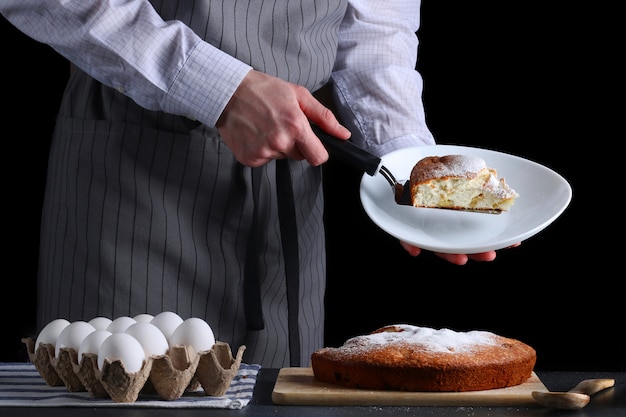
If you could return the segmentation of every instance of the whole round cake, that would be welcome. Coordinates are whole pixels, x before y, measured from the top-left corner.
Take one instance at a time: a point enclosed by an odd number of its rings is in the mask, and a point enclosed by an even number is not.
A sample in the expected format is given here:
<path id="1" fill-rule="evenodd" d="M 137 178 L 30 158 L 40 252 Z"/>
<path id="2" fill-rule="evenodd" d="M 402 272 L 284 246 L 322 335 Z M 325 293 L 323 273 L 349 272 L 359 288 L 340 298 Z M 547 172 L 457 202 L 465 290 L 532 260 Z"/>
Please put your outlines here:
<path id="1" fill-rule="evenodd" d="M 484 331 L 459 332 L 448 329 L 435 329 L 404 324 L 385 326 L 368 335 L 358 336 L 347 340 L 343 346 L 335 348 L 328 347 L 317 350 L 311 355 L 311 364 L 315 377 L 319 380 L 348 387 L 379 390 L 421 391 L 430 392 L 454 392 L 486 390 L 519 385 L 530 378 L 536 362 L 536 351 L 523 342 Z"/>

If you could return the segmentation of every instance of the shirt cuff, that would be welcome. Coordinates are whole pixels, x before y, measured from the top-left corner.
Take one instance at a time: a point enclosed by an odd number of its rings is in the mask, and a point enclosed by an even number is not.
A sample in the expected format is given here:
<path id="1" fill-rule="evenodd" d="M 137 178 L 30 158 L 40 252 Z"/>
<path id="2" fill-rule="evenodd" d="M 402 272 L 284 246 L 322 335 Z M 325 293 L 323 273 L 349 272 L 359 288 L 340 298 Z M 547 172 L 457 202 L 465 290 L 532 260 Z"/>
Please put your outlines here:
<path id="1" fill-rule="evenodd" d="M 168 92 L 164 97 L 162 105 L 163 110 L 169 113 L 183 115 L 209 126 L 214 126 L 233 94 L 252 67 L 205 42 L 199 42 L 189 56 Z"/>

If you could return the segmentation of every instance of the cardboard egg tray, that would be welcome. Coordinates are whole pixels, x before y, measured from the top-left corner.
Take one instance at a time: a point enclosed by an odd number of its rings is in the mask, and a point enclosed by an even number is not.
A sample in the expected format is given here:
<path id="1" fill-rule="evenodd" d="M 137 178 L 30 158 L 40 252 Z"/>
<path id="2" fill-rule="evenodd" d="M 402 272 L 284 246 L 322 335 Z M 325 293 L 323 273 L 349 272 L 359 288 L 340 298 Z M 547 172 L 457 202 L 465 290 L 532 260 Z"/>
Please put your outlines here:
<path id="1" fill-rule="evenodd" d="M 122 361 L 105 359 L 102 371 L 97 367 L 97 354 L 85 353 L 79 363 L 77 350 L 70 348 L 60 348 L 59 357 L 55 357 L 55 347 L 51 344 L 42 344 L 35 350 L 35 341 L 31 338 L 21 339 L 26 345 L 29 358 L 48 386 L 65 386 L 69 392 L 87 391 L 96 398 L 110 398 L 116 402 L 135 402 L 140 393 L 155 394 L 165 400 L 174 400 L 180 398 L 186 391 L 195 392 L 201 389 L 209 396 L 223 396 L 239 369 L 246 346 L 240 346 L 234 358 L 228 343 L 217 341 L 211 350 L 198 353 L 186 346 L 172 346 L 166 355 L 151 356 L 145 360 L 141 369 L 135 373 L 126 372 Z"/>

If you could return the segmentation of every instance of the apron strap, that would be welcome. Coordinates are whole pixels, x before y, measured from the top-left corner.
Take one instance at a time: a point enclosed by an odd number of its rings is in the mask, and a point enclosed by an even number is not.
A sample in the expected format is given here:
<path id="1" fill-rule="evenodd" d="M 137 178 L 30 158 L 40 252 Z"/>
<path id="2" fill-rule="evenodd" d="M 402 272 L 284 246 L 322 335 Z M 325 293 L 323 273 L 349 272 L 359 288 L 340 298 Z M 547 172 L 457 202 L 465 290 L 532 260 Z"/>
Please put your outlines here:
<path id="1" fill-rule="evenodd" d="M 299 255 L 296 214 L 291 172 L 288 159 L 276 160 L 276 177 L 278 212 L 282 247 L 285 264 L 286 287 L 288 312 L 288 330 L 290 361 L 291 367 L 299 367 L 301 350 L 299 326 Z M 253 219 L 247 250 L 244 280 L 244 301 L 246 322 L 248 329 L 257 331 L 264 329 L 264 321 L 262 307 L 260 281 L 258 270 L 258 251 L 262 244 L 259 240 L 257 211 L 255 203 Z M 253 179 L 258 170 L 252 170 Z M 254 192 L 258 192 L 258 187 L 253 186 Z M 258 201 L 257 194 L 253 198 Z"/>
<path id="2" fill-rule="evenodd" d="M 288 320 L 290 363 L 292 367 L 300 367 L 300 362 L 299 309 L 299 253 L 295 204 L 290 167 L 288 159 L 281 159 L 276 161 L 276 173 L 278 208 L 282 247 L 285 260 L 286 283 L 288 310 Z"/>
<path id="3" fill-rule="evenodd" d="M 261 297 L 260 281 L 258 267 L 258 259 L 259 249 L 263 243 L 259 242 L 260 236 L 258 232 L 258 214 L 257 205 L 259 189 L 257 185 L 259 172 L 261 170 L 255 169 L 251 169 L 252 181 L 252 187 L 254 206 L 253 210 L 252 223 L 247 244 L 243 285 L 244 307 L 247 329 L 257 331 L 264 329 L 264 322 Z"/>

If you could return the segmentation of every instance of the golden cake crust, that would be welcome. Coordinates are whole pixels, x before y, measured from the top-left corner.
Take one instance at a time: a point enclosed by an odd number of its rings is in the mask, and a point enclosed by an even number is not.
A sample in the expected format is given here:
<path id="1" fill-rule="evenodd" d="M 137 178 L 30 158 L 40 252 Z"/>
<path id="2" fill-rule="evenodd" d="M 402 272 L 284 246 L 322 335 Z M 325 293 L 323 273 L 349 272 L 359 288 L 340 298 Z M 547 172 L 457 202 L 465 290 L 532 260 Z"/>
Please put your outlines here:
<path id="1" fill-rule="evenodd" d="M 428 392 L 453 392 L 485 390 L 518 385 L 530 378 L 536 361 L 536 353 L 533 348 L 517 340 L 482 331 L 456 332 L 446 329 L 437 330 L 407 325 L 393 325 L 378 330 L 369 335 L 352 338 L 339 348 L 322 348 L 312 354 L 311 365 L 316 378 L 326 382 L 349 387 L 379 390 L 421 391 Z"/>
<path id="2" fill-rule="evenodd" d="M 476 177 L 481 170 L 487 168 L 485 162 L 481 158 L 465 155 L 445 155 L 443 156 L 427 156 L 418 161 L 412 169 L 410 179 L 412 184 L 417 184 L 436 179 L 443 179 L 453 177 L 470 179 Z"/>

